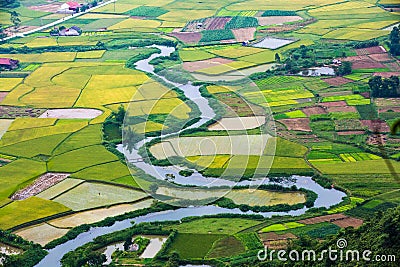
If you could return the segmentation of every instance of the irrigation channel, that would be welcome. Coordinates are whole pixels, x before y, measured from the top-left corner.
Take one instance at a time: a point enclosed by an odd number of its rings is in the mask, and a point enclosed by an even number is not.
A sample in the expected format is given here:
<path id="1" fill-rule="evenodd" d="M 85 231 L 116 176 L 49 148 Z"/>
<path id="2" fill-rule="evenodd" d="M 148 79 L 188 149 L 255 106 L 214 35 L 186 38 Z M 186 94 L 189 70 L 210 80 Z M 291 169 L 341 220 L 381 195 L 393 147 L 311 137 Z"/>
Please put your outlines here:
<path id="1" fill-rule="evenodd" d="M 114 225 L 105 227 L 93 227 L 87 232 L 80 234 L 74 239 L 59 245 L 52 249 L 48 250 L 48 254 L 36 267 L 61 266 L 60 260 L 66 253 L 90 242 L 97 237 L 131 227 L 133 223 L 179 220 L 186 217 L 193 216 L 213 215 L 222 214 L 259 214 L 267 218 L 276 215 L 290 215 L 297 216 L 305 213 L 307 208 L 286 212 L 275 212 L 255 213 L 251 211 L 243 212 L 238 209 L 231 209 L 223 208 L 212 205 L 207 205 L 203 206 L 195 206 L 183 207 L 178 209 L 152 213 L 142 216 L 117 222 Z M 165 78 L 155 73 L 153 66 L 149 63 L 152 59 L 163 56 L 169 56 L 176 48 L 156 45 L 150 47 L 156 47 L 161 50 L 161 53 L 153 54 L 150 58 L 136 62 L 137 69 L 150 73 L 177 87 L 183 91 L 186 97 L 194 102 L 198 107 L 201 113 L 201 119 L 188 127 L 195 128 L 200 126 L 215 116 L 213 109 L 209 105 L 207 99 L 201 96 L 198 86 L 195 86 L 190 83 L 182 85 L 171 82 Z M 174 181 L 176 184 L 204 186 L 210 185 L 215 186 L 227 185 L 231 186 L 234 182 L 221 179 L 203 177 L 200 173 L 196 173 L 188 179 L 179 175 L 179 168 L 154 166 L 142 161 L 132 163 L 137 167 L 156 178 L 163 179 L 167 173 L 176 175 Z M 314 207 L 329 207 L 339 203 L 345 195 L 344 193 L 335 189 L 325 189 L 312 180 L 311 177 L 299 176 L 292 176 L 291 179 L 287 179 L 284 185 L 288 187 L 295 185 L 299 188 L 308 189 L 318 194 Z M 153 138 L 148 138 L 137 143 L 132 151 L 127 152 L 121 144 L 118 149 L 125 154 L 127 160 L 132 159 L 136 159 L 141 157 L 138 153 L 138 149 Z M 274 183 L 268 179 L 263 179 L 258 181 L 244 181 L 234 184 L 239 185 L 249 185 L 249 183 L 269 184 Z"/>

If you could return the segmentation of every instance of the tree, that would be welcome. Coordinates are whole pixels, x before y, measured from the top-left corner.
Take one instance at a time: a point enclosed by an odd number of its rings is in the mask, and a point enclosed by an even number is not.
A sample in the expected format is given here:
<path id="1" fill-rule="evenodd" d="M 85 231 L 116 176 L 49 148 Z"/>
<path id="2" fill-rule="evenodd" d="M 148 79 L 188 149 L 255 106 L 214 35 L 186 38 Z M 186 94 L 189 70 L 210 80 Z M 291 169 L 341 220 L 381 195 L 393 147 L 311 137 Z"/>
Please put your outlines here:
<path id="1" fill-rule="evenodd" d="M 19 7 L 20 5 L 19 1 L 17 0 L 0 0 L 0 7 L 13 8 Z"/>
<path id="2" fill-rule="evenodd" d="M 3 40 L 6 36 L 7 38 L 7 34 L 5 33 L 3 28 L 1 24 L 0 25 L 0 40 Z"/>
<path id="3" fill-rule="evenodd" d="M 352 66 L 351 62 L 350 62 L 344 61 L 346 62 L 342 62 L 341 67 L 340 65 L 336 71 L 336 74 L 340 76 L 347 75 L 347 74 L 351 74 L 352 70 Z"/>
<path id="4" fill-rule="evenodd" d="M 179 265 L 180 258 L 179 254 L 175 251 L 173 252 L 172 252 L 168 260 L 165 265 L 167 267 L 178 267 Z"/>
<path id="5" fill-rule="evenodd" d="M 395 56 L 396 56 L 400 55 L 400 36 L 399 29 L 398 27 L 394 27 L 391 32 L 389 36 L 389 38 L 390 46 L 389 44 L 390 49 L 390 53 Z"/>
<path id="6" fill-rule="evenodd" d="M 281 59 L 278 53 L 276 53 L 275 56 L 275 61 L 279 63 L 281 62 Z"/>
<path id="7" fill-rule="evenodd" d="M 10 20 L 14 27 L 14 29 L 16 32 L 21 23 L 21 21 L 19 17 L 19 13 L 15 11 L 13 11 L 9 14 L 11 14 Z"/>
<path id="8" fill-rule="evenodd" d="M 125 117 L 126 112 L 123 106 L 124 105 L 120 105 L 117 111 L 118 112 L 113 112 L 112 114 L 115 119 L 115 121 L 121 125 L 122 125 Z"/>

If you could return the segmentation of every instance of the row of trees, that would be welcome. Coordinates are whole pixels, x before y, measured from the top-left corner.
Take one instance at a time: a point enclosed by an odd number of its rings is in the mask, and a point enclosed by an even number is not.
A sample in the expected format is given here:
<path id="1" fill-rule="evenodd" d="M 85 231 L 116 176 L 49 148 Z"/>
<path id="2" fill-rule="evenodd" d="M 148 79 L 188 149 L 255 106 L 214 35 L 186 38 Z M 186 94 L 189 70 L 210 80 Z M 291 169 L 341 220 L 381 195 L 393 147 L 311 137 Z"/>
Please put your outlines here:
<path id="1" fill-rule="evenodd" d="M 20 6 L 20 4 L 18 0 L 0 0 L 0 7 L 5 8 L 16 8 Z"/>
<path id="2" fill-rule="evenodd" d="M 400 36 L 399 29 L 398 27 L 394 27 L 391 32 L 389 36 L 389 40 L 390 52 L 392 55 L 396 56 L 400 55 Z"/>
<path id="3" fill-rule="evenodd" d="M 399 77 L 397 76 L 392 76 L 389 78 L 384 78 L 383 80 L 381 76 L 374 76 L 369 79 L 368 84 L 370 88 L 372 96 L 375 97 L 400 97 Z"/>

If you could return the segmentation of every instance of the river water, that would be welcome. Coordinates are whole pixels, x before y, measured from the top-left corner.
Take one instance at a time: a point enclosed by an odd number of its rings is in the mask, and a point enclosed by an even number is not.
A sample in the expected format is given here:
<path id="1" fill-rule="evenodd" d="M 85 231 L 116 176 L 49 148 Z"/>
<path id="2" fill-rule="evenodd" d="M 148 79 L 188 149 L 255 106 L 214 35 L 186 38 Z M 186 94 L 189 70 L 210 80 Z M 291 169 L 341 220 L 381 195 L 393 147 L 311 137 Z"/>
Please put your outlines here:
<path id="1" fill-rule="evenodd" d="M 243 212 L 238 209 L 228 209 L 210 205 L 194 207 L 192 206 L 167 211 L 157 212 L 138 217 L 117 222 L 113 225 L 108 227 L 95 227 L 86 232 L 79 235 L 74 239 L 60 245 L 48 251 L 48 255 L 36 266 L 41 267 L 54 267 L 61 266 L 60 261 L 63 256 L 68 252 L 74 250 L 83 245 L 92 241 L 96 237 L 131 227 L 133 223 L 152 222 L 159 221 L 180 220 L 185 217 L 194 216 L 225 214 L 259 214 L 267 218 L 276 215 L 288 215 L 297 216 L 303 214 L 307 209 L 305 208 L 293 211 L 285 212 L 273 212 L 255 213 L 251 211 Z M 187 177 L 182 177 L 178 174 L 179 168 L 175 167 L 162 167 L 154 166 L 144 162 L 134 163 L 136 167 L 157 178 L 164 179 L 166 173 L 173 173 L 176 177 L 173 182 L 184 185 L 190 184 L 197 185 L 206 185 L 212 182 L 213 186 L 218 185 L 232 185 L 233 182 L 221 179 L 204 177 L 200 174 L 196 173 L 188 179 Z M 311 190 L 318 194 L 318 198 L 315 202 L 315 207 L 329 207 L 339 203 L 345 195 L 343 192 L 333 189 L 325 189 L 313 181 L 311 177 L 297 176 L 293 176 L 292 179 L 284 179 L 284 186 L 290 186 L 295 185 L 299 188 L 303 188 Z M 190 84 L 183 85 L 172 83 L 167 80 L 164 77 L 156 75 L 160 78 L 178 87 L 183 91 L 187 98 L 191 99 L 199 108 L 201 115 L 201 119 L 196 123 L 190 126 L 192 128 L 200 126 L 216 115 L 208 104 L 208 100 L 202 97 L 199 91 L 199 87 Z M 153 59 L 162 56 L 167 56 L 176 50 L 172 47 L 160 46 L 153 45 L 161 50 L 161 54 L 155 54 L 146 60 L 142 60 L 137 63 L 137 69 L 153 73 L 154 67 L 148 63 Z M 126 151 L 121 144 L 118 149 L 126 155 L 127 159 L 141 158 L 137 153 L 137 149 L 151 139 L 150 138 L 137 144 L 134 150 L 131 152 Z M 237 185 L 262 184 L 268 184 L 275 183 L 266 178 L 254 181 L 242 181 Z"/>

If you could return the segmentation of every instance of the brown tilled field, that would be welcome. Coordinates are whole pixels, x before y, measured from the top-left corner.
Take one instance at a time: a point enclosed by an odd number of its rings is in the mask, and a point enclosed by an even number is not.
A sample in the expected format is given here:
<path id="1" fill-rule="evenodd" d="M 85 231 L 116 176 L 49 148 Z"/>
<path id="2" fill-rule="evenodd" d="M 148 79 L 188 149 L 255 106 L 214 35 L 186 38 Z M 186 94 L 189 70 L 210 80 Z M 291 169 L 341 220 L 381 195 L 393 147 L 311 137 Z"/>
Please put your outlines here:
<path id="1" fill-rule="evenodd" d="M 363 48 L 359 49 L 355 49 L 357 55 L 364 55 L 377 54 L 381 54 L 386 53 L 386 50 L 381 46 L 375 46 L 373 47 Z"/>
<path id="2" fill-rule="evenodd" d="M 169 35 L 177 38 L 181 41 L 185 43 L 198 43 L 202 37 L 200 33 L 196 32 L 174 32 L 169 34 Z"/>
<path id="3" fill-rule="evenodd" d="M 348 104 L 344 101 L 337 101 L 335 102 L 327 102 L 319 103 L 320 106 L 325 107 L 338 107 L 347 105 Z"/>
<path id="4" fill-rule="evenodd" d="M 54 13 L 58 11 L 58 10 L 61 6 L 64 3 L 54 3 L 50 4 L 40 5 L 32 6 L 28 7 L 29 9 L 37 11 L 48 12 Z"/>
<path id="5" fill-rule="evenodd" d="M 394 60 L 386 53 L 382 54 L 372 54 L 368 56 L 373 60 L 380 62 L 386 62 Z"/>
<path id="6" fill-rule="evenodd" d="M 324 222 L 331 222 L 342 219 L 347 218 L 347 216 L 343 214 L 339 213 L 338 214 L 334 214 L 321 216 L 316 217 L 302 220 L 298 221 L 299 223 L 308 224 L 314 224 Z"/>
<path id="7" fill-rule="evenodd" d="M 267 17 L 259 17 L 257 18 L 259 23 L 261 26 L 272 25 L 277 25 L 285 23 L 298 21 L 302 20 L 302 17 L 298 16 L 271 16 Z"/>
<path id="8" fill-rule="evenodd" d="M 390 128 L 386 122 L 385 121 L 377 120 L 361 120 L 362 125 L 368 127 L 368 128 L 371 132 L 375 132 L 382 133 L 390 132 Z"/>
<path id="9" fill-rule="evenodd" d="M 372 75 L 376 76 L 380 76 L 384 78 L 388 78 L 392 76 L 400 76 L 400 72 L 377 72 Z"/>
<path id="10" fill-rule="evenodd" d="M 340 77 L 334 77 L 336 78 L 332 78 L 324 79 L 322 80 L 330 85 L 334 86 L 338 86 L 352 82 L 354 81 L 346 78 Z"/>
<path id="11" fill-rule="evenodd" d="M 309 118 L 311 115 L 324 114 L 326 113 L 326 111 L 323 107 L 317 106 L 313 107 L 307 107 L 302 109 L 302 110 Z"/>
<path id="12" fill-rule="evenodd" d="M 280 234 L 278 234 L 274 232 L 268 232 L 266 233 L 259 233 L 259 236 L 262 241 L 263 242 L 270 241 L 285 240 L 289 239 L 293 239 L 297 238 L 294 234 L 290 233 Z"/>
<path id="13" fill-rule="evenodd" d="M 337 106 L 327 107 L 327 112 L 357 112 L 357 111 L 356 107 L 352 106 L 345 105 L 343 106 Z"/>
<path id="14" fill-rule="evenodd" d="M 284 119 L 278 120 L 286 126 L 288 130 L 303 131 L 307 132 L 311 132 L 312 131 L 310 127 L 310 120 L 307 118 L 298 118 L 294 119 Z"/>
<path id="15" fill-rule="evenodd" d="M 237 41 L 242 42 L 243 42 L 255 39 L 254 38 L 254 35 L 256 31 L 256 28 L 244 28 L 240 29 L 233 29 L 232 31 Z"/>
<path id="16" fill-rule="evenodd" d="M 363 223 L 363 220 L 357 218 L 349 217 L 348 217 L 341 220 L 337 220 L 333 222 L 332 223 L 342 228 L 344 228 L 351 227 L 356 228 L 360 227 Z"/>
<path id="17" fill-rule="evenodd" d="M 211 30 L 224 29 L 226 24 L 233 18 L 230 17 L 212 17 L 210 18 L 206 18 L 204 21 L 200 22 L 196 21 L 192 21 L 187 24 L 184 29 L 185 32 L 198 32 L 204 30 Z"/>

